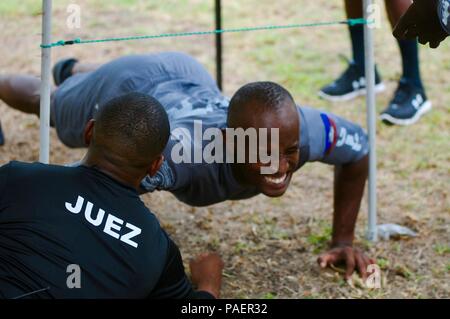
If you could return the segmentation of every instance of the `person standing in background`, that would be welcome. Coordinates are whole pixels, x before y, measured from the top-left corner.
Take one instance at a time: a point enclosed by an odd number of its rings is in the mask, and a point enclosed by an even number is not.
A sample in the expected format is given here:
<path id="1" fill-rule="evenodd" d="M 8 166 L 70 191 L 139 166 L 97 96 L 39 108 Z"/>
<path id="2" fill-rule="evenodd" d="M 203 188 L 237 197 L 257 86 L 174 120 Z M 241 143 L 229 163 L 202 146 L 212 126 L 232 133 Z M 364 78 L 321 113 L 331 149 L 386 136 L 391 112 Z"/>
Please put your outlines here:
<path id="1" fill-rule="evenodd" d="M 418 46 L 417 39 L 398 39 L 402 62 L 403 73 L 396 91 L 393 98 L 385 110 L 381 113 L 380 117 L 383 122 L 389 125 L 409 125 L 413 124 L 419 120 L 421 116 L 431 110 L 431 104 L 426 95 L 420 72 Z M 349 27 L 352 48 L 353 60 L 349 62 L 349 66 L 341 76 L 331 84 L 327 85 L 320 90 L 319 95 L 323 98 L 332 101 L 347 101 L 357 97 L 366 93 L 366 84 L 364 72 L 365 61 L 364 38 L 364 25 L 354 25 Z M 389 19 L 393 28 L 396 25 L 400 18 L 408 9 L 413 1 L 410 0 L 386 0 L 385 3 Z M 363 15 L 363 0 L 345 0 L 345 7 L 348 18 L 351 19 L 361 18 Z M 385 87 L 377 70 L 376 71 L 376 91 L 379 92 L 383 91 Z"/>

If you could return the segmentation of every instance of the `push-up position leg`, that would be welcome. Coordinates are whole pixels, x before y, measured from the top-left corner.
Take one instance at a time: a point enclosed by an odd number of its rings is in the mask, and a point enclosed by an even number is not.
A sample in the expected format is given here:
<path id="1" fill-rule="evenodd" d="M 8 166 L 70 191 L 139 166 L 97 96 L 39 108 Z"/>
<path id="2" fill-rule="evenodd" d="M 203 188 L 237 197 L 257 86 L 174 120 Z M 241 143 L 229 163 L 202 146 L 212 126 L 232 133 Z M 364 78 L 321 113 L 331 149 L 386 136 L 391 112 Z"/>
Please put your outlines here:
<path id="1" fill-rule="evenodd" d="M 100 66 L 99 64 L 81 63 L 76 59 L 72 58 L 64 59 L 57 62 L 53 68 L 53 75 L 54 81 L 57 86 L 61 85 L 66 79 L 73 75 L 80 73 L 85 73 L 89 72 L 94 71 Z"/>
<path id="2" fill-rule="evenodd" d="M 13 108 L 21 111 L 27 113 L 35 114 L 39 116 L 40 96 L 40 79 L 36 77 L 23 75 L 0 75 L 0 99 Z"/>

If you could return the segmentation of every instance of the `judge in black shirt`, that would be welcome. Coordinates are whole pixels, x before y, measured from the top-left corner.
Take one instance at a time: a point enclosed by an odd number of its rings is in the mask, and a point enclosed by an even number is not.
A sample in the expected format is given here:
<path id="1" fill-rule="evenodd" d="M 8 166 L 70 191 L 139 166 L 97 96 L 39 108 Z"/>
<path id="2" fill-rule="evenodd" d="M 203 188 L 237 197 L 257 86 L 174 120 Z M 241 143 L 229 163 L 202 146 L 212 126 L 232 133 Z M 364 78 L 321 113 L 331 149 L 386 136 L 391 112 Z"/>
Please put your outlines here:
<path id="1" fill-rule="evenodd" d="M 170 130 L 167 115 L 163 107 L 152 97 L 138 93 L 130 93 L 107 102 L 87 126 L 84 136 L 89 148 L 81 166 L 70 167 L 12 162 L 0 168 L 0 297 L 7 298 L 27 297 L 34 298 L 201 298 L 218 297 L 221 281 L 222 260 L 216 255 L 204 254 L 191 264 L 192 279 L 199 289 L 195 293 L 185 274 L 179 249 L 162 229 L 156 217 L 145 207 L 136 190 L 145 176 L 155 174 L 163 161 L 162 152 L 168 140 Z"/>

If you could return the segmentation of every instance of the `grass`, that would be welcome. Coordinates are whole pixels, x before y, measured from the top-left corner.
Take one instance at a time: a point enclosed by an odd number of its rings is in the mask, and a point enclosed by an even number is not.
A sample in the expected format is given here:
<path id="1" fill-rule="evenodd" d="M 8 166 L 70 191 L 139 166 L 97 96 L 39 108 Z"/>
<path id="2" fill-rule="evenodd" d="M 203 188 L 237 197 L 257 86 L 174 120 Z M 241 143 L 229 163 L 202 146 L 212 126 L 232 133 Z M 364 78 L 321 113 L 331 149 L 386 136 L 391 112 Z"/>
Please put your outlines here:
<path id="1" fill-rule="evenodd" d="M 377 258 L 377 264 L 380 268 L 384 270 L 388 268 L 390 264 L 389 260 L 388 260 L 384 258 Z"/>
<path id="2" fill-rule="evenodd" d="M 332 228 L 329 226 L 324 226 L 318 233 L 314 233 L 308 236 L 307 240 L 309 244 L 313 245 L 314 249 L 313 251 L 314 253 L 318 253 L 324 249 L 328 244 L 331 239 Z"/>
<path id="3" fill-rule="evenodd" d="M 2 0 L 0 3 L 0 16 L 7 17 L 30 16 L 34 16 L 40 14 L 41 10 L 41 2 L 34 0 L 24 0 L 20 1 L 12 0 Z"/>

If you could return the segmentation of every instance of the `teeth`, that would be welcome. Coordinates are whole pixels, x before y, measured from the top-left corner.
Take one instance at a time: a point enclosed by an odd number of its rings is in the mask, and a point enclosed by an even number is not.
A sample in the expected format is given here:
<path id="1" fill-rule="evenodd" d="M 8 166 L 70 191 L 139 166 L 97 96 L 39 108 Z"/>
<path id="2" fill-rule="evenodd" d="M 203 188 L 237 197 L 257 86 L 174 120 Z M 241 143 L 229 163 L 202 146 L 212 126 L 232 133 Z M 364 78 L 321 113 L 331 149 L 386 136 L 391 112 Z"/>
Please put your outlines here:
<path id="1" fill-rule="evenodd" d="M 279 184 L 283 183 L 286 178 L 287 174 L 284 174 L 284 175 L 278 178 L 269 177 L 265 177 L 265 180 L 270 183 L 275 184 Z"/>

